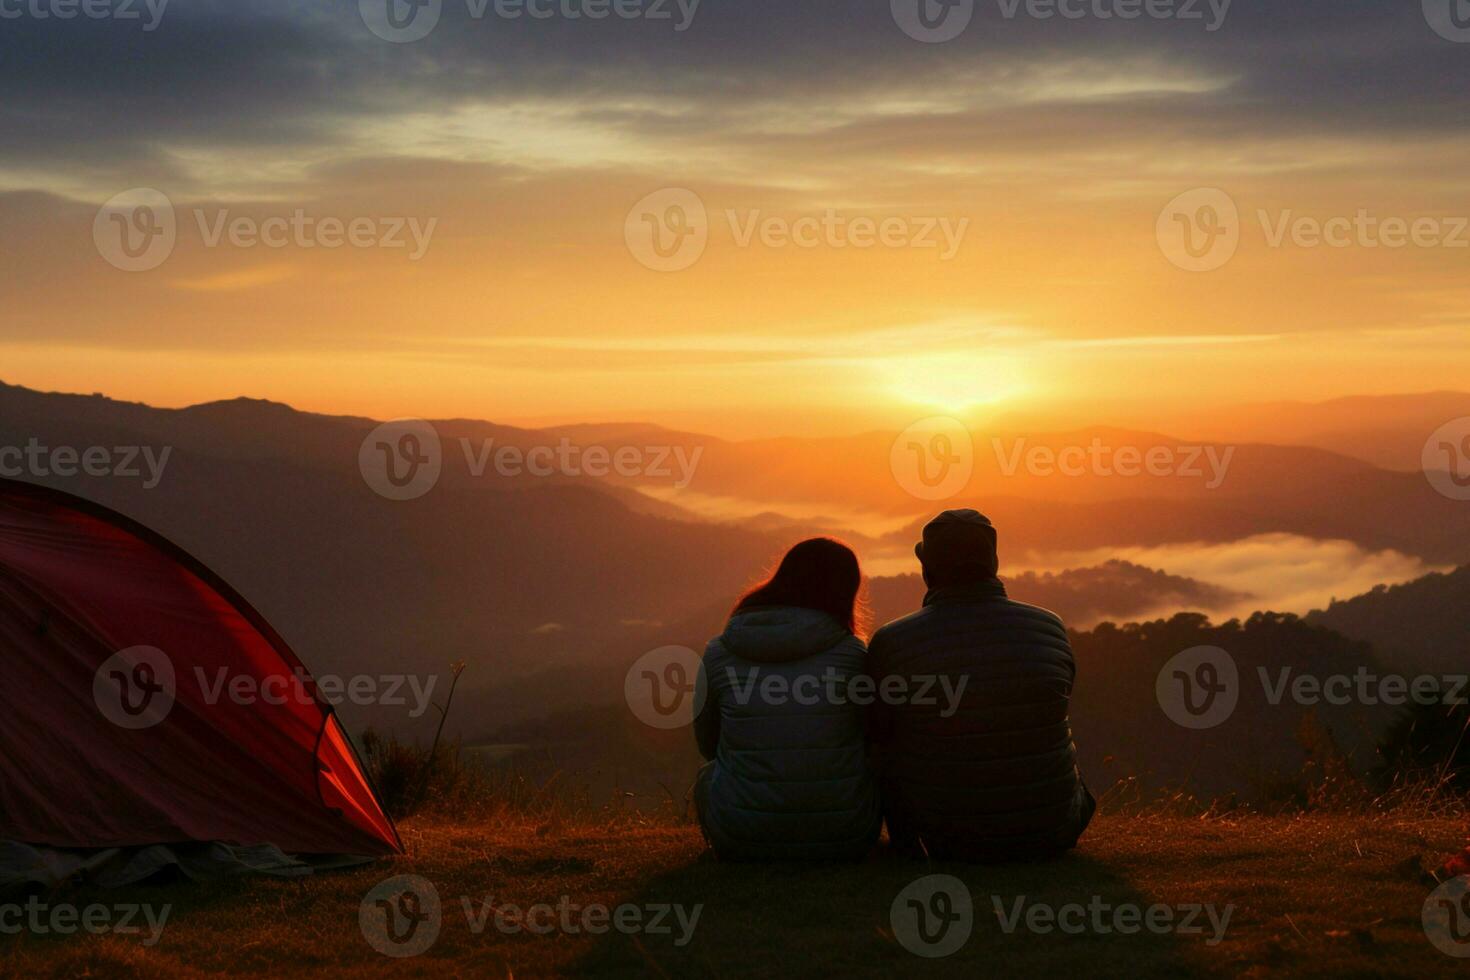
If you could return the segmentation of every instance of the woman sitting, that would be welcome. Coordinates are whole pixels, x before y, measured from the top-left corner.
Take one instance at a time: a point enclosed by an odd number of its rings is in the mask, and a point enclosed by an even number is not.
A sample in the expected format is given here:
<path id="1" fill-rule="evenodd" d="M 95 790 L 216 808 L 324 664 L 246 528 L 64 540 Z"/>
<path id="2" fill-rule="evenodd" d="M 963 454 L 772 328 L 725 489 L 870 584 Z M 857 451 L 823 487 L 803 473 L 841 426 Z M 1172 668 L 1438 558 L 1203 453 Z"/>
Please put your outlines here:
<path id="1" fill-rule="evenodd" d="M 784 557 L 773 576 L 740 599 L 724 631 L 707 645 L 696 698 L 704 697 L 694 725 L 701 754 L 710 761 L 700 772 L 694 794 L 705 836 L 720 858 L 737 860 L 836 860 L 861 858 L 874 846 L 880 830 L 880 808 L 866 753 L 862 705 L 849 699 L 848 682 L 865 671 L 866 647 L 856 634 L 857 601 L 862 579 L 856 554 L 837 541 L 820 537 L 797 544 Z"/>

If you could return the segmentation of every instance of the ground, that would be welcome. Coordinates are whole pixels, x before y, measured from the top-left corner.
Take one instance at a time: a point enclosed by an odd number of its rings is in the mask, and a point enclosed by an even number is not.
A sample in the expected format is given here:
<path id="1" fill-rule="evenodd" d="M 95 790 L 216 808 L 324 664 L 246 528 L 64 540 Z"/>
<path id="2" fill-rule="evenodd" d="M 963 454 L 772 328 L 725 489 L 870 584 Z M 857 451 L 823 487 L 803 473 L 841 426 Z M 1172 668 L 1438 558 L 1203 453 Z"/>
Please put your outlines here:
<path id="1" fill-rule="evenodd" d="M 294 881 L 254 879 L 209 886 L 169 884 L 118 892 L 83 892 L 50 899 L 53 903 L 173 906 L 156 945 L 144 946 L 147 935 L 0 935 L 0 973 L 21 976 L 208 976 L 240 972 L 295 976 L 537 976 L 578 972 L 614 976 L 920 975 L 1289 976 L 1464 976 L 1470 961 L 1448 957 L 1428 941 L 1420 916 L 1432 888 L 1421 872 L 1464 846 L 1465 826 L 1455 821 L 1317 816 L 1201 820 L 1149 817 L 1100 817 L 1076 853 L 1050 864 L 989 867 L 939 865 L 884 856 L 856 866 L 738 866 L 709 861 L 696 830 L 685 827 L 486 827 L 430 817 L 411 821 L 403 828 L 409 856 L 369 867 Z M 920 958 L 900 943 L 890 913 L 900 893 L 918 879 L 937 874 L 955 875 L 966 884 L 973 900 L 974 926 L 963 946 L 944 958 Z M 378 882 L 411 874 L 431 882 L 442 903 L 438 939 L 418 956 L 390 960 L 369 943 L 359 919 L 365 898 Z M 661 920 L 668 932 L 589 934 L 580 927 L 587 905 L 670 906 L 702 906 L 688 942 L 674 913 Z M 1199 932 L 1120 934 L 1119 909 L 1168 905 L 1179 922 L 1193 905 L 1212 906 L 1218 923 L 1230 908 L 1221 940 L 1206 913 L 1195 918 Z M 1048 912 L 1082 906 L 1062 914 L 1079 932 L 1046 931 Z M 1020 901 L 1024 916 L 1015 931 L 1002 928 Z M 966 938 L 933 930 L 943 943 Z M 553 931 L 536 935 L 517 924 Z M 915 941 L 911 925 L 897 931 Z"/>

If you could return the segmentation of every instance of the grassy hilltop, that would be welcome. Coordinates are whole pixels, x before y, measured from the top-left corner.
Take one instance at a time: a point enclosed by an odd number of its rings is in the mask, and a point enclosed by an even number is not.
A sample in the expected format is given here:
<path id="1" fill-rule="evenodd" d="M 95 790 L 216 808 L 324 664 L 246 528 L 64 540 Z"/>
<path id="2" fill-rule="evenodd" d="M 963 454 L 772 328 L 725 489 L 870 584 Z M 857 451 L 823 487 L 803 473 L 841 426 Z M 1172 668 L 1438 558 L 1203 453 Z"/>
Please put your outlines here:
<path id="1" fill-rule="evenodd" d="M 68 896 L 75 904 L 135 902 L 174 906 L 157 945 L 146 947 L 139 936 L 0 936 L 0 974 L 40 977 L 205 977 L 237 972 L 291 976 L 540 976 L 575 972 L 606 976 L 922 975 L 1297 976 L 1449 976 L 1466 965 L 1431 946 L 1421 925 L 1421 910 L 1433 886 L 1424 872 L 1464 845 L 1464 821 L 1389 815 L 1224 818 L 1101 816 L 1075 854 L 1053 864 L 992 867 L 934 865 L 883 856 L 858 866 L 754 867 L 709 861 L 696 828 L 630 819 L 596 824 L 483 822 L 424 815 L 404 824 L 407 857 L 352 871 L 296 880 L 240 879 L 219 887 L 176 884 Z M 1023 906 L 1197 904 L 1233 909 L 1221 941 L 1202 917 L 1202 933 L 1187 935 L 1005 932 L 994 908 L 998 898 L 1006 916 L 1024 896 Z M 576 906 L 668 903 L 703 904 L 687 944 L 671 916 L 669 934 L 506 933 L 491 923 L 476 934 L 461 899 L 475 917 L 497 907 L 514 923 L 516 909 L 564 898 Z M 974 927 L 966 945 L 945 959 L 922 959 L 905 949 L 894 936 L 889 907 L 911 881 L 936 872 L 958 876 L 973 895 Z M 442 899 L 442 930 L 429 950 L 411 959 L 388 959 L 369 945 L 358 922 L 362 900 L 381 880 L 406 873 L 430 880 Z"/>

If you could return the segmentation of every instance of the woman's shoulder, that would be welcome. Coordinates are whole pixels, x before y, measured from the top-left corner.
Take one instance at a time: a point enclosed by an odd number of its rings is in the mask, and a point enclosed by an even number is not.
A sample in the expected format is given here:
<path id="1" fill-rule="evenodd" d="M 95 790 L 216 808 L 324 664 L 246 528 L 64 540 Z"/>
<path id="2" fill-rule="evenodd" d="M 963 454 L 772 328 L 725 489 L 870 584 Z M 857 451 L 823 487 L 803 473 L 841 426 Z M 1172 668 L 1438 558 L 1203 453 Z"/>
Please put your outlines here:
<path id="1" fill-rule="evenodd" d="M 722 634 L 717 634 L 706 642 L 704 649 L 704 657 L 707 658 L 717 655 L 725 649 L 722 639 Z"/>

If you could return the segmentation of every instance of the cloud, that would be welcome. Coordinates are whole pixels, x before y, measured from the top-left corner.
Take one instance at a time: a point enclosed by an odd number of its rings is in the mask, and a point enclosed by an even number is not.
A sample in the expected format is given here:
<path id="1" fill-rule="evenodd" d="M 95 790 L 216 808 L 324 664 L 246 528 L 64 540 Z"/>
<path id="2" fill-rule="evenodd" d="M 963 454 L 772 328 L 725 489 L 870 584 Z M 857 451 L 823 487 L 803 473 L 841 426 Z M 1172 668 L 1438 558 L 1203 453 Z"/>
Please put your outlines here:
<path id="1" fill-rule="evenodd" d="M 270 265 L 260 267 L 229 272 L 192 279 L 181 279 L 172 281 L 171 286 L 176 289 L 195 292 L 230 292 L 252 289 L 289 280 L 299 274 L 299 269 L 286 265 Z"/>
<path id="2" fill-rule="evenodd" d="M 147 34 L 115 22 L 8 20 L 1 38 L 0 173 L 53 173 L 43 187 L 81 181 L 207 183 L 199 158 L 223 151 L 242 165 L 229 182 L 247 185 L 250 161 L 413 154 L 572 166 L 594 162 L 654 165 L 671 145 L 716 159 L 744 146 L 751 156 L 780 152 L 903 163 L 948 145 L 952 155 L 1038 151 L 1061 144 L 1115 147 L 1137 137 L 1198 140 L 1439 138 L 1466 134 L 1462 107 L 1463 50 L 1433 34 L 1414 4 L 1304 0 L 1290 4 L 1234 4 L 1224 27 L 1213 33 L 1178 21 L 1005 18 L 998 3 L 983 3 L 969 32 L 948 45 L 919 45 L 896 29 L 885 1 L 835 6 L 773 0 L 701 4 L 688 31 L 650 20 L 473 19 L 464 0 L 448 0 L 440 29 L 418 44 L 388 45 L 371 36 L 350 0 L 308 5 L 280 0 L 197 0 L 170 5 L 160 29 Z"/>

